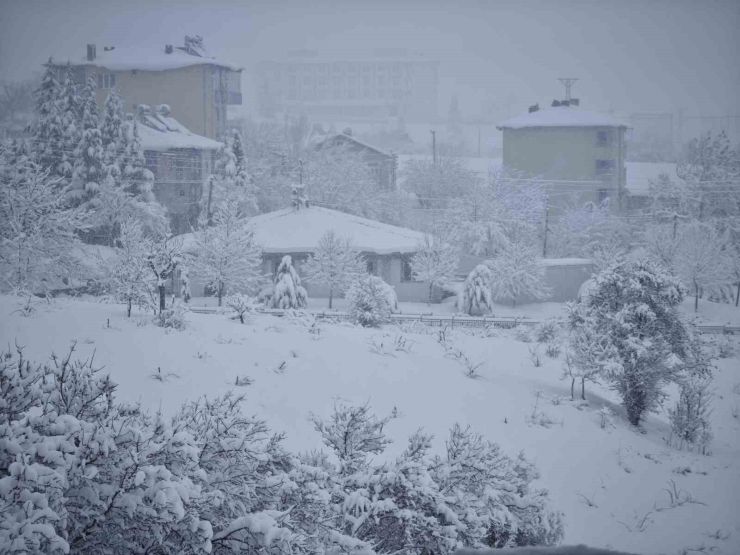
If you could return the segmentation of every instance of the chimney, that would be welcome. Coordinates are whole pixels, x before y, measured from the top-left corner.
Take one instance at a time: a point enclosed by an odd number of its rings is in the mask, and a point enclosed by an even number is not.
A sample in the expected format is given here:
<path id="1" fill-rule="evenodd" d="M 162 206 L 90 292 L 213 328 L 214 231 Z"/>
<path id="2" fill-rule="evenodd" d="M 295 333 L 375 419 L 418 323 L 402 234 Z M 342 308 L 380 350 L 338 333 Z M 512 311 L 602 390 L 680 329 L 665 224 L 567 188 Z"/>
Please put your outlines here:
<path id="1" fill-rule="evenodd" d="M 173 45 L 165 45 L 165 53 L 168 54 L 172 54 L 173 52 Z"/>
<path id="2" fill-rule="evenodd" d="M 561 102 L 557 100 L 553 100 L 551 107 L 557 107 L 561 106 Z"/>
<path id="3" fill-rule="evenodd" d="M 531 105 L 529 108 L 529 113 L 533 113 L 538 111 L 539 109 L 539 104 L 534 104 L 536 105 Z"/>
<path id="4" fill-rule="evenodd" d="M 114 50 L 116 48 L 113 46 L 107 46 L 109 47 L 104 47 L 104 51 L 106 52 Z"/>
<path id="5" fill-rule="evenodd" d="M 573 106 L 579 106 L 579 99 L 570 98 L 570 105 Z"/>
<path id="6" fill-rule="evenodd" d="M 352 136 L 352 129 L 348 127 L 343 130 L 343 134 L 348 136 Z"/>
<path id="7" fill-rule="evenodd" d="M 96 56 L 96 45 L 94 44 L 88 44 L 87 47 L 87 61 L 91 61 L 95 60 Z"/>
<path id="8" fill-rule="evenodd" d="M 566 107 L 570 105 L 570 101 L 568 100 L 565 100 L 561 101 L 561 106 L 566 106 Z"/>

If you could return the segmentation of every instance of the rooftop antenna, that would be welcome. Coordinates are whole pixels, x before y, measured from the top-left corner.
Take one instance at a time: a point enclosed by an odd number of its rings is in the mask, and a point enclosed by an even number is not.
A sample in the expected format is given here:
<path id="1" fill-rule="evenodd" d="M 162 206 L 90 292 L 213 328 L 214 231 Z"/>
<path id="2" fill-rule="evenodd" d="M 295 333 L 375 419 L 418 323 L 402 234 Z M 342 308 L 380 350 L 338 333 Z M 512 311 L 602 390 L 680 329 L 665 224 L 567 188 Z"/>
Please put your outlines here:
<path id="1" fill-rule="evenodd" d="M 570 102 L 571 98 L 571 88 L 574 83 L 580 79 L 576 78 L 558 78 L 559 81 L 565 85 L 565 89 L 566 95 L 565 100 Z"/>

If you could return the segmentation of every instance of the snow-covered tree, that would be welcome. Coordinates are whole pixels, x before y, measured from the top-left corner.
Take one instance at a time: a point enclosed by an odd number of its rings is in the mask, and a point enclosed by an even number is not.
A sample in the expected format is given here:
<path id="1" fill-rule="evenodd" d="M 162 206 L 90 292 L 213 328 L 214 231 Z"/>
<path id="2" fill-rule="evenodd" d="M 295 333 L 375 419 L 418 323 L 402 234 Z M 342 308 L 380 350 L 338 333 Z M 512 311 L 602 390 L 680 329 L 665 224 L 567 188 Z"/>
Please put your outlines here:
<path id="1" fill-rule="evenodd" d="M 491 270 L 491 279 L 490 283 L 492 296 L 498 300 L 511 300 L 513 306 L 516 306 L 517 297 L 525 297 L 537 300 L 543 300 L 550 296 L 550 288 L 544 283 L 545 269 L 542 260 L 537 249 L 525 244 L 508 244 L 494 259 L 486 262 Z"/>
<path id="2" fill-rule="evenodd" d="M 371 275 L 366 275 L 353 282 L 345 296 L 348 302 L 350 316 L 353 321 L 365 327 L 377 327 L 386 322 L 391 312 L 391 308 L 388 303 L 388 296 L 385 282 L 381 278 Z"/>
<path id="3" fill-rule="evenodd" d="M 459 250 L 441 237 L 425 234 L 423 242 L 417 246 L 417 251 L 411 259 L 410 264 L 413 277 L 418 281 L 425 281 L 429 283 L 428 301 L 431 305 L 434 286 L 444 288 L 449 286 L 455 277 L 460 258 Z"/>
<path id="4" fill-rule="evenodd" d="M 241 214 L 238 203 L 228 200 L 234 197 L 229 195 L 225 200 L 220 201 L 212 215 L 212 225 L 208 226 L 206 221 L 202 219 L 200 229 L 194 233 L 194 243 L 190 251 L 190 269 L 205 285 L 214 289 L 218 298 L 218 306 L 222 306 L 223 297 L 235 291 L 250 291 L 256 288 L 260 281 L 261 250 L 255 241 L 254 232 L 247 218 Z"/>
<path id="5" fill-rule="evenodd" d="M 180 274 L 180 296 L 187 305 L 192 297 L 191 293 L 189 273 L 187 266 L 181 265 Z"/>
<path id="6" fill-rule="evenodd" d="M 320 237 L 315 253 L 308 258 L 305 266 L 306 278 L 309 282 L 327 287 L 329 291 L 329 308 L 332 308 L 333 295 L 335 291 L 344 292 L 358 276 L 365 272 L 364 261 L 360 253 L 354 247 L 350 238 L 340 237 L 334 230 L 330 230 Z"/>
<path id="7" fill-rule="evenodd" d="M 36 156 L 35 160 L 40 166 L 42 170 L 49 170 L 51 177 L 60 176 L 59 167 L 62 161 L 61 156 L 64 149 L 64 127 L 63 122 L 64 106 L 61 86 L 57 78 L 57 73 L 50 58 L 41 82 L 34 92 L 35 106 L 35 119 L 30 128 L 33 139 L 33 149 Z"/>
<path id="8" fill-rule="evenodd" d="M 567 350 L 563 367 L 562 379 L 571 378 L 571 400 L 574 400 L 574 388 L 576 380 L 579 379 L 581 384 L 581 398 L 585 401 L 585 381 L 598 382 L 599 376 L 612 367 L 617 356 L 617 352 L 607 338 L 602 337 L 597 334 L 586 324 L 580 326 L 569 334 Z"/>
<path id="9" fill-rule="evenodd" d="M 651 258 L 669 270 L 673 271 L 678 257 L 681 246 L 685 238 L 686 229 L 684 221 L 679 224 L 678 218 L 672 223 L 659 223 L 647 226 L 642 235 L 642 243 Z"/>
<path id="10" fill-rule="evenodd" d="M 58 163 L 55 171 L 57 175 L 63 178 L 62 182 L 65 186 L 72 182 L 75 160 L 75 151 L 79 144 L 82 135 L 81 120 L 81 98 L 78 90 L 79 85 L 74 78 L 71 67 L 69 64 L 66 68 L 66 75 L 60 89 L 60 104 L 62 108 L 62 121 L 63 135 L 60 147 Z"/>
<path id="11" fill-rule="evenodd" d="M 0 172 L 0 260 L 2 281 L 17 290 L 27 290 L 31 292 L 45 292 L 52 288 L 56 280 L 78 276 L 84 269 L 74 252 L 79 245 L 78 232 L 88 229 L 87 215 L 77 209 L 69 209 L 56 185 L 60 178 L 50 179 L 49 174 L 27 158 L 21 158 L 9 172 Z"/>
<path id="12" fill-rule="evenodd" d="M 403 171 L 404 183 L 404 188 L 415 196 L 421 208 L 447 208 L 447 199 L 464 198 L 469 194 L 475 182 L 475 177 L 466 165 L 464 159 L 456 156 L 449 156 L 439 155 L 436 165 L 433 160 L 425 159 L 418 160 L 412 159 L 405 166 Z"/>
<path id="13" fill-rule="evenodd" d="M 720 235 L 713 226 L 696 221 L 685 228 L 674 264 L 675 271 L 686 286 L 693 292 L 695 297 L 694 308 L 698 313 L 698 300 L 701 291 L 713 292 L 729 286 L 732 279 L 730 271 L 727 247 L 729 243 L 725 234 Z"/>
<path id="14" fill-rule="evenodd" d="M 234 185 L 242 213 L 251 216 L 258 213 L 258 209 L 256 193 L 253 180 L 248 170 L 248 163 L 241 135 L 235 131 L 231 147 L 234 155 L 236 172 L 234 178 Z"/>
<path id="15" fill-rule="evenodd" d="M 615 352 L 604 375 L 610 386 L 621 395 L 631 425 L 639 425 L 646 412 L 657 410 L 665 397 L 664 385 L 682 375 L 704 375 L 709 373 L 709 363 L 694 335 L 693 327 L 684 320 L 678 310 L 686 292 L 680 281 L 656 263 L 646 258 L 638 258 L 609 268 L 594 277 L 588 293 L 576 304 L 570 307 L 568 318 L 572 330 L 588 329 L 607 348 Z"/>
<path id="16" fill-rule="evenodd" d="M 206 220 L 209 224 L 212 220 L 213 214 L 217 206 L 226 199 L 226 194 L 233 189 L 237 173 L 236 159 L 230 145 L 224 143 L 217 151 L 215 157 L 213 171 L 207 179 L 202 193 L 201 204 L 201 208 Z"/>
<path id="17" fill-rule="evenodd" d="M 80 97 L 80 122 L 81 138 L 75 153 L 75 161 L 73 173 L 73 198 L 77 204 L 81 204 L 89 209 L 94 209 L 97 205 L 95 197 L 101 186 L 105 177 L 104 164 L 104 153 L 100 127 L 99 115 L 96 100 L 97 83 L 93 77 L 89 77 Z"/>
<path id="18" fill-rule="evenodd" d="M 701 454 L 708 454 L 709 447 L 712 439 L 711 424 L 709 420 L 712 410 L 710 405 L 713 395 L 710 389 L 712 382 L 710 377 L 689 377 L 679 382 L 679 398 L 674 407 L 668 409 L 669 422 L 671 426 L 671 436 L 668 442 L 679 449 L 695 447 Z"/>
<path id="19" fill-rule="evenodd" d="M 493 308 L 493 299 L 490 284 L 492 278 L 490 268 L 484 264 L 480 264 L 473 269 L 466 279 L 461 290 L 458 303 L 458 309 L 463 312 L 469 315 L 476 315 L 490 313 Z"/>
<path id="20" fill-rule="evenodd" d="M 181 237 L 173 237 L 170 232 L 164 235 L 152 241 L 152 247 L 147 256 L 148 265 L 152 273 L 159 296 L 159 310 L 160 314 L 166 309 L 166 284 L 183 260 L 183 242 Z"/>
<path id="21" fill-rule="evenodd" d="M 103 108 L 103 114 L 101 128 L 101 138 L 104 151 L 104 170 L 107 176 L 113 179 L 118 186 L 122 173 L 120 165 L 123 152 L 124 143 L 123 126 L 124 121 L 123 106 L 123 102 L 120 96 L 116 90 L 112 89 L 107 98 Z"/>
<path id="22" fill-rule="evenodd" d="M 119 237 L 114 248 L 115 257 L 112 261 L 105 258 L 100 259 L 99 263 L 110 275 L 109 279 L 113 295 L 118 301 L 127 304 L 127 316 L 130 317 L 132 306 L 135 305 L 142 309 L 148 308 L 152 305 L 154 288 L 148 257 L 153 248 L 152 240 L 146 236 L 139 221 L 134 219 L 128 219 L 122 223 Z"/>
<path id="23" fill-rule="evenodd" d="M 301 280 L 293 265 L 291 256 L 285 255 L 282 259 L 277 269 L 271 299 L 271 307 L 280 309 L 299 308 L 306 308 L 307 304 L 307 293 L 301 284 Z"/>
<path id="24" fill-rule="evenodd" d="M 607 199 L 598 204 L 592 202 L 582 203 L 572 203 L 556 215 L 551 215 L 550 220 L 547 247 L 547 255 L 551 257 L 582 257 L 589 256 L 599 245 L 604 243 L 610 230 L 611 217 L 611 199 Z M 574 197 L 578 200 L 578 194 Z"/>

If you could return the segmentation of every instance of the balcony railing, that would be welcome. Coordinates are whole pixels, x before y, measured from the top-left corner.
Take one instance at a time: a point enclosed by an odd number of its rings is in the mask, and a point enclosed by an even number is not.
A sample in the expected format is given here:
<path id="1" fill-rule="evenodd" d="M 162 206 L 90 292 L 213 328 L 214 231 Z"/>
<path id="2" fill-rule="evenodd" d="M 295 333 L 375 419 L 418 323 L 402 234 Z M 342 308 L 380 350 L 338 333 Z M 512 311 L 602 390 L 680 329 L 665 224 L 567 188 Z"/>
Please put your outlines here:
<path id="1" fill-rule="evenodd" d="M 238 105 L 242 105 L 242 94 L 239 92 L 225 91 L 224 97 L 227 102 L 222 102 L 222 91 L 216 89 L 215 94 L 215 100 L 216 104 Z"/>

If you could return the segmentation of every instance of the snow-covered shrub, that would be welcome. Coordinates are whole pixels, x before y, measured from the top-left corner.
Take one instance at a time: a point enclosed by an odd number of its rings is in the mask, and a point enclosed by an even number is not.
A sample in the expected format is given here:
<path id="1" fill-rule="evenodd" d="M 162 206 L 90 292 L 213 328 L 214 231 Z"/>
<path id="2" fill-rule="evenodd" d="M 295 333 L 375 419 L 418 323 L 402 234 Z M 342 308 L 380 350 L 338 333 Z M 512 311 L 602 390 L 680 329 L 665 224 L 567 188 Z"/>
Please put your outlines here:
<path id="1" fill-rule="evenodd" d="M 466 279 L 458 298 L 458 310 L 469 315 L 478 315 L 492 312 L 493 306 L 492 296 L 490 288 L 491 274 L 490 269 L 485 264 L 480 264 L 474 268 Z"/>
<path id="2" fill-rule="evenodd" d="M 522 342 L 527 343 L 532 342 L 532 328 L 529 326 L 519 324 L 514 330 L 515 339 Z"/>
<path id="3" fill-rule="evenodd" d="M 257 306 L 255 300 L 247 295 L 241 294 L 237 294 L 226 297 L 223 302 L 227 307 L 235 312 L 239 318 L 240 322 L 244 325 L 246 316 L 247 320 L 256 310 Z"/>
<path id="4" fill-rule="evenodd" d="M 709 447 L 713 436 L 709 420 L 711 413 L 710 403 L 713 396 L 710 390 L 711 378 L 689 378 L 684 380 L 679 384 L 680 390 L 680 397 L 673 408 L 668 409 L 669 421 L 671 428 L 671 433 L 668 443 L 678 449 L 693 448 L 703 454 L 708 454 Z"/>
<path id="5" fill-rule="evenodd" d="M 560 330 L 558 319 L 554 318 L 549 318 L 535 325 L 533 331 L 535 340 L 539 343 L 549 343 L 557 338 Z"/>
<path id="6" fill-rule="evenodd" d="M 735 339 L 731 336 L 723 334 L 721 338 L 716 343 L 716 353 L 717 357 L 723 359 L 736 357 L 740 352 L 740 347 Z"/>
<path id="7" fill-rule="evenodd" d="M 665 397 L 664 386 L 672 381 L 689 376 L 702 376 L 711 374 L 710 362 L 694 332 L 693 326 L 680 315 L 678 308 L 685 296 L 685 290 L 679 281 L 662 268 L 645 257 L 612 266 L 593 277 L 593 285 L 587 298 L 569 306 L 568 324 L 571 330 L 584 331 L 596 339 L 603 348 L 604 357 L 599 356 L 606 380 L 621 396 L 631 424 L 638 425 L 646 412 L 657 410 Z"/>
<path id="8" fill-rule="evenodd" d="M 381 288 L 384 292 L 385 301 L 388 306 L 391 313 L 395 313 L 399 311 L 398 305 L 398 301 L 396 293 L 394 287 L 382 280 Z"/>
<path id="9" fill-rule="evenodd" d="M 350 317 L 354 322 L 366 327 L 377 327 L 388 321 L 391 310 L 388 303 L 388 292 L 384 281 L 377 276 L 367 275 L 355 281 L 346 293 L 346 299 L 348 300 Z"/>
<path id="10" fill-rule="evenodd" d="M 490 284 L 493 298 L 499 300 L 510 300 L 515 307 L 517 298 L 521 297 L 539 300 L 544 300 L 550 296 L 552 290 L 544 283 L 545 271 L 539 252 L 529 245 L 512 243 L 506 246 L 498 255 L 488 262 L 491 272 L 491 279 Z"/>
<path id="11" fill-rule="evenodd" d="M 597 412 L 598 416 L 599 425 L 601 429 L 609 429 L 614 428 L 614 413 L 612 409 L 608 406 L 604 406 Z"/>
<path id="12" fill-rule="evenodd" d="M 176 303 L 171 307 L 160 310 L 158 314 L 153 317 L 152 321 L 158 327 L 174 329 L 180 331 L 184 330 L 187 326 L 187 315 L 190 312 L 186 305 L 180 303 Z"/>
<path id="13" fill-rule="evenodd" d="M 272 308 L 284 309 L 295 308 L 306 308 L 307 304 L 307 292 L 301 285 L 301 280 L 293 266 L 291 256 L 287 255 L 282 258 L 276 274 L 270 304 Z"/>

